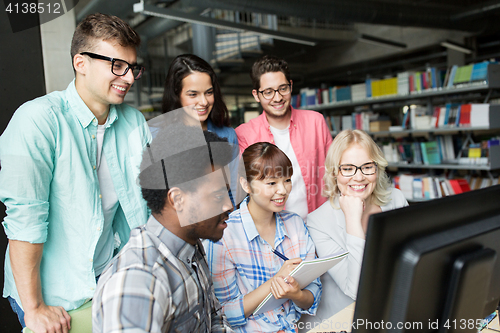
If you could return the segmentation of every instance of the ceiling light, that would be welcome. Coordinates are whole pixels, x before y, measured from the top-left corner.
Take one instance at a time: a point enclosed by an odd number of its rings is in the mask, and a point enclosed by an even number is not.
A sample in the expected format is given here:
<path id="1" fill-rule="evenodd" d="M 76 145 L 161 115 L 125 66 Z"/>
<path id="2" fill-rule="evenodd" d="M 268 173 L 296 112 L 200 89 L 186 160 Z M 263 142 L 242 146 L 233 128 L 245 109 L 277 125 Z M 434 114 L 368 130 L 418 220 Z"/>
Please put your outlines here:
<path id="1" fill-rule="evenodd" d="M 395 48 L 400 49 L 406 49 L 407 45 L 406 44 L 377 37 L 364 34 L 361 34 L 361 35 L 358 40 L 361 42 L 363 42 L 380 46 Z"/>
<path id="2" fill-rule="evenodd" d="M 440 43 L 440 45 L 449 49 L 453 49 L 453 50 L 461 52 L 466 54 L 470 54 L 474 51 L 473 50 L 464 45 L 458 44 L 458 43 L 447 40 L 445 41 Z"/>

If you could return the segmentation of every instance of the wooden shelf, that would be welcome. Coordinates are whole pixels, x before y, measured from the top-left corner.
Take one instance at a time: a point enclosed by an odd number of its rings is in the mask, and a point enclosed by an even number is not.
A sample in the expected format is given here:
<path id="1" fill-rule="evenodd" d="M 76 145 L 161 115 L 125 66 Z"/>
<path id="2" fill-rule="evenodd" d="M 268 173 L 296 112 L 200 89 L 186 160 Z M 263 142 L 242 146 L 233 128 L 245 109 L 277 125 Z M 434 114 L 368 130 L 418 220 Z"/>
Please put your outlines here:
<path id="1" fill-rule="evenodd" d="M 465 170 L 487 170 L 487 171 L 491 170 L 500 169 L 500 166 L 496 166 L 492 167 L 490 164 L 486 165 L 470 164 L 419 164 L 397 163 L 388 163 L 388 167 L 404 168 L 421 169 L 442 169 Z"/>
<path id="2" fill-rule="evenodd" d="M 487 171 L 500 169 L 500 146 L 491 146 L 489 153 L 490 159 L 489 164 L 450 164 L 420 164 L 398 163 L 390 162 L 388 167 L 405 168 L 422 169 L 442 169 L 465 170 L 485 170 Z"/>
<path id="3" fill-rule="evenodd" d="M 351 100 L 319 105 L 310 105 L 303 107 L 298 107 L 304 109 L 309 109 L 318 111 L 325 110 L 331 110 L 349 107 L 401 101 L 409 101 L 455 94 L 462 94 L 470 92 L 482 91 L 492 89 L 500 88 L 500 64 L 490 64 L 488 67 L 488 81 L 480 81 L 466 84 L 462 84 L 449 88 L 448 87 L 428 89 L 419 92 L 415 92 L 405 95 L 395 95 L 367 98 L 362 100 L 354 101 Z"/>
<path id="4" fill-rule="evenodd" d="M 424 100 L 432 105 L 432 97 L 452 95 L 464 95 L 464 100 L 471 97 L 466 93 L 476 92 L 480 92 L 485 95 L 489 89 L 488 96 L 491 94 L 491 90 L 500 88 L 500 64 L 488 64 L 488 81 L 482 81 L 466 84 L 462 84 L 449 88 L 440 88 L 428 89 L 420 92 L 416 92 L 405 95 L 398 95 L 386 96 L 375 98 L 368 98 L 356 101 L 345 101 L 327 104 L 307 106 L 306 109 L 310 109 L 318 111 L 325 110 L 332 110 L 344 108 L 351 108 L 357 106 L 379 104 L 395 102 L 404 102 L 410 104 L 418 103 L 418 100 Z M 395 131 L 367 132 L 368 134 L 379 137 L 402 136 L 416 134 L 438 133 L 446 134 L 450 133 L 467 132 L 496 130 L 500 129 L 500 105 L 490 105 L 489 114 L 489 127 L 447 127 L 423 129 L 410 129 Z M 439 169 L 462 170 L 483 170 L 488 171 L 500 169 L 500 146 L 494 146 L 490 148 L 489 156 L 489 164 L 455 164 L 451 163 L 445 164 L 419 164 L 397 163 L 389 163 L 388 167 L 396 168 L 417 169 Z M 332 137 L 336 134 L 332 131 Z"/>
<path id="5" fill-rule="evenodd" d="M 367 132 L 368 134 L 376 136 L 390 136 L 394 135 L 397 136 L 413 134 L 438 133 L 445 133 L 454 132 L 469 131 L 467 132 L 476 131 L 484 131 L 498 129 L 498 127 L 473 127 L 475 128 L 469 127 L 452 127 L 448 128 L 434 128 L 414 130 L 390 131 L 371 132 Z"/>
<path id="6" fill-rule="evenodd" d="M 352 107 L 357 106 L 391 102 L 397 101 L 414 100 L 451 94 L 460 94 L 468 92 L 472 92 L 486 90 L 493 88 L 484 81 L 479 83 L 475 83 L 465 86 L 460 86 L 449 88 L 439 88 L 429 89 L 419 92 L 412 93 L 407 95 L 394 95 L 375 98 L 369 98 L 357 101 L 344 101 L 333 103 L 317 105 L 311 105 L 304 107 L 299 107 L 301 108 L 319 111 L 324 110 L 330 110 L 348 107 Z"/>

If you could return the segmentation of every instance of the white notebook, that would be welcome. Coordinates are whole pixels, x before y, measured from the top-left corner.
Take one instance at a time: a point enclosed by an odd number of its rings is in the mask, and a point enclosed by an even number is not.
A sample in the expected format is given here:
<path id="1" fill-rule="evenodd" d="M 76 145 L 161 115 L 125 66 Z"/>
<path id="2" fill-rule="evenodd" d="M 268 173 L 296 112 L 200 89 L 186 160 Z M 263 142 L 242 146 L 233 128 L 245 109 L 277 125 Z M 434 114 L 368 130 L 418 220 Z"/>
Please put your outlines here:
<path id="1" fill-rule="evenodd" d="M 289 274 L 292 277 L 297 281 L 301 289 L 305 288 L 307 286 L 314 280 L 322 275 L 348 255 L 348 252 L 340 252 L 326 257 L 303 261 Z M 274 309 L 289 300 L 285 298 L 280 299 L 276 299 L 270 292 L 265 299 L 258 306 L 253 313 L 254 316 Z"/>

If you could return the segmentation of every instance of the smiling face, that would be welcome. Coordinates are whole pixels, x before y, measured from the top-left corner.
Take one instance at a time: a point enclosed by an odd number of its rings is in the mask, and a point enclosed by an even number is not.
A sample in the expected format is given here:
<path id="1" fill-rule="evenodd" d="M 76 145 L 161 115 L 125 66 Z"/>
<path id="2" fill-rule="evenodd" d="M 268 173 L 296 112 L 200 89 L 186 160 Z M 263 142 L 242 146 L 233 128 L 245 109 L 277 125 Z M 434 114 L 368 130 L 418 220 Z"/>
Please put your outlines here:
<path id="1" fill-rule="evenodd" d="M 133 72 L 130 70 L 123 76 L 116 76 L 111 71 L 111 62 L 106 60 L 92 59 L 88 56 L 79 54 L 75 56 L 74 63 L 77 74 L 77 91 L 85 103 L 93 113 L 107 111 L 110 104 L 119 104 L 123 103 L 125 96 L 134 82 Z M 118 44 L 100 40 L 90 52 L 109 57 L 123 60 L 131 64 L 136 64 L 137 58 L 135 47 L 123 47 Z"/>
<path id="2" fill-rule="evenodd" d="M 252 93 L 256 101 L 260 103 L 268 118 L 282 118 L 287 116 L 290 112 L 291 92 L 283 96 L 278 92 L 275 93 L 274 97 L 270 100 L 265 99 L 261 93 L 254 89 Z M 271 88 L 272 89 L 277 89 L 282 85 L 290 83 L 282 72 L 268 72 L 260 76 L 260 86 L 259 91 Z"/>
<path id="3" fill-rule="evenodd" d="M 207 73 L 195 72 L 185 77 L 182 81 L 182 90 L 179 97 L 181 104 L 184 108 L 190 117 L 205 124 L 212 110 L 214 103 L 214 95 L 212 82 L 210 77 Z"/>
<path id="4" fill-rule="evenodd" d="M 343 195 L 360 197 L 361 199 L 365 200 L 370 197 L 374 190 L 376 185 L 377 176 L 377 172 L 372 175 L 366 176 L 358 169 L 355 175 L 351 177 L 344 177 L 339 171 L 336 175 L 338 188 Z M 353 144 L 343 152 L 340 162 L 340 165 L 351 164 L 359 167 L 364 164 L 373 161 L 366 150 L 358 144 Z"/>
<path id="5" fill-rule="evenodd" d="M 286 201 L 292 188 L 291 177 L 281 177 L 277 178 L 267 177 L 261 180 L 252 180 L 248 186 L 248 182 L 244 181 L 245 185 L 243 187 L 246 192 L 249 193 L 250 199 L 248 206 L 251 212 L 260 215 L 259 213 L 273 213 L 282 211 L 284 209 Z"/>

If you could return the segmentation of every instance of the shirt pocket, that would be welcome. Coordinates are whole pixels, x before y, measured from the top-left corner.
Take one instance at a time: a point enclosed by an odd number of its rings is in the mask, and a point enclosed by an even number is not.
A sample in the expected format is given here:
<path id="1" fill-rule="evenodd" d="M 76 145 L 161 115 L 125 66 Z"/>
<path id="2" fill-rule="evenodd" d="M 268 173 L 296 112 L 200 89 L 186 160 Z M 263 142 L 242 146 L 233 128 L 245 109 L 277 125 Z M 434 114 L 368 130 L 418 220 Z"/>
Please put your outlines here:
<path id="1" fill-rule="evenodd" d="M 172 326 L 171 332 L 177 333 L 200 332 L 205 332 L 209 330 L 205 323 L 205 320 L 210 321 L 210 318 L 203 318 L 208 316 L 207 314 L 203 315 L 200 312 L 200 307 L 198 306 L 192 311 L 186 313 L 177 319 L 175 321 Z"/>

